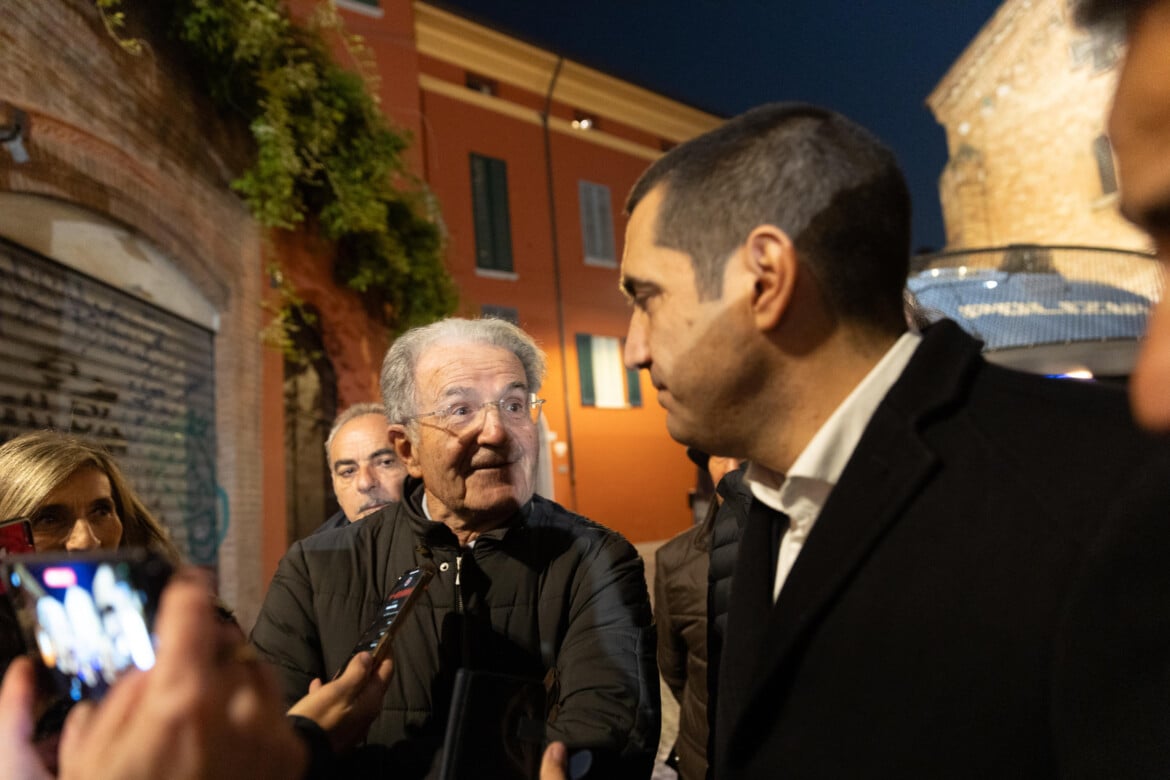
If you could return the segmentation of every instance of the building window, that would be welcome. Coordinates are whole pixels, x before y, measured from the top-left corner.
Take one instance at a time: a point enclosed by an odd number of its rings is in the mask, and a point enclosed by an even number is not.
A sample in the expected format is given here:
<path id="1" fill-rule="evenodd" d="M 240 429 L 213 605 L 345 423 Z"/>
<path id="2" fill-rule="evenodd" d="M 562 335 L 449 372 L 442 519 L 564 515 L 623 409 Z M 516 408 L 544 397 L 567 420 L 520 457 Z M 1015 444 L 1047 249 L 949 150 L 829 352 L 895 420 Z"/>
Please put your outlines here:
<path id="1" fill-rule="evenodd" d="M 357 12 L 365 15 L 378 17 L 382 17 L 382 10 L 380 6 L 380 0 L 335 0 L 338 7 Z"/>
<path id="2" fill-rule="evenodd" d="M 472 153 L 470 159 L 477 269 L 509 273 L 513 273 L 513 264 L 508 201 L 507 169 L 505 161 Z"/>
<path id="3" fill-rule="evenodd" d="M 499 319 L 507 321 L 515 325 L 519 326 L 518 309 L 511 307 L 486 304 L 481 306 L 481 317 Z"/>
<path id="4" fill-rule="evenodd" d="M 622 347 L 620 338 L 577 334 L 576 338 L 582 405 L 600 408 L 620 409 L 630 407 L 640 407 L 642 403 L 638 371 L 625 369 L 622 363 Z"/>
<path id="5" fill-rule="evenodd" d="M 465 85 L 472 90 L 488 96 L 496 96 L 498 93 L 498 84 L 495 80 L 470 72 L 465 73 Z"/>
<path id="6" fill-rule="evenodd" d="M 616 261 L 610 191 L 608 186 L 581 180 L 579 184 L 579 203 L 585 264 L 609 267 L 616 267 Z"/>
<path id="7" fill-rule="evenodd" d="M 1117 190 L 1117 181 L 1113 155 L 1109 139 L 1104 135 L 1100 135 L 1093 140 L 1093 153 L 1096 160 L 1103 195 L 1114 194 Z"/>

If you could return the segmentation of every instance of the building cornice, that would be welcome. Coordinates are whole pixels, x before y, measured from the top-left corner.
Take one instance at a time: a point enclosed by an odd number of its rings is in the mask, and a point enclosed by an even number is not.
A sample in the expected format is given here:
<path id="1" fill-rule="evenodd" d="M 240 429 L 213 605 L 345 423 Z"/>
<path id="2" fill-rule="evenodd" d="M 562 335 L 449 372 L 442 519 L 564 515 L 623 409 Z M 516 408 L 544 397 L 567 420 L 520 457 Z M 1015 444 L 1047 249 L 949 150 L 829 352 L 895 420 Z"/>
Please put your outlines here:
<path id="1" fill-rule="evenodd" d="M 1006 0 L 951 66 L 926 99 L 927 104 L 938 118 L 941 107 L 959 96 L 971 80 L 983 71 L 981 65 L 994 49 L 998 48 L 1004 39 L 1012 33 L 1011 26 L 1014 20 L 1033 5 L 1034 0 Z"/>
<path id="2" fill-rule="evenodd" d="M 437 94 L 538 126 L 542 124 L 540 112 L 496 97 L 479 93 L 462 86 L 425 74 L 420 74 L 420 86 L 422 90 Z M 549 117 L 549 129 L 583 141 L 619 151 L 650 161 L 655 160 L 663 154 L 661 150 L 622 138 L 597 129 L 583 130 L 573 128 L 571 122 L 558 117 Z"/>
<path id="3" fill-rule="evenodd" d="M 541 96 L 546 94 L 558 61 L 556 55 L 416 0 L 414 4 L 416 43 L 419 52 L 468 71 L 512 85 Z M 564 60 L 555 87 L 554 98 L 579 110 L 611 119 L 671 142 L 682 142 L 716 127 L 722 120 L 715 116 L 612 77 L 569 60 Z M 422 87 L 435 91 L 435 79 L 429 79 Z"/>

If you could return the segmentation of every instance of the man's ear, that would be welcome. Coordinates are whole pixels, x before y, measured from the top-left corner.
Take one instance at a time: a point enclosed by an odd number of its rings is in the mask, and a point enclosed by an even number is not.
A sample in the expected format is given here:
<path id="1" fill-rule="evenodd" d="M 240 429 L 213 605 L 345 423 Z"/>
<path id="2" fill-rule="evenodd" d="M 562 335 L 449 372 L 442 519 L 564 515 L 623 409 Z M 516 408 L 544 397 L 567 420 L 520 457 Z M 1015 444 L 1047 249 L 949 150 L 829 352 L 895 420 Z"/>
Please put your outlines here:
<path id="1" fill-rule="evenodd" d="M 768 331 L 776 327 L 789 307 L 794 291 L 798 269 L 797 253 L 794 244 L 786 232 L 772 225 L 765 224 L 756 227 L 749 235 L 744 247 L 743 261 L 755 281 L 751 299 L 753 315 L 757 327 L 762 331 Z"/>
<path id="2" fill-rule="evenodd" d="M 406 429 L 406 425 L 396 423 L 389 426 L 388 433 L 388 439 L 398 458 L 405 467 L 409 475 L 418 478 L 422 478 L 422 470 L 414 449 L 413 443 Z"/>

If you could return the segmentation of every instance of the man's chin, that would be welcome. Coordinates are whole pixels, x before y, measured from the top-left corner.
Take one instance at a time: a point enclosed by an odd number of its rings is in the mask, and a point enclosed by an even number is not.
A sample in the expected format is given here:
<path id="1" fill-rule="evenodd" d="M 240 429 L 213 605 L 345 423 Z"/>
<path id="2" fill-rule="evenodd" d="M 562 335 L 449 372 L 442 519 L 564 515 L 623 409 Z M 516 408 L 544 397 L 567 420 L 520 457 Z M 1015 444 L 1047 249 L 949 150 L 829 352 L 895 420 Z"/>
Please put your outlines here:
<path id="1" fill-rule="evenodd" d="M 375 513 L 386 506 L 388 506 L 390 502 L 383 502 L 370 507 L 364 507 L 360 510 L 356 519 L 359 520 Z"/>
<path id="2" fill-rule="evenodd" d="M 487 469 L 477 471 L 467 480 L 465 502 L 469 508 L 492 512 L 517 509 L 532 497 L 532 483 L 519 480 L 517 475 L 508 469 Z"/>
<path id="3" fill-rule="evenodd" d="M 685 446 L 694 447 L 700 449 L 704 449 L 697 441 L 693 427 L 688 424 L 677 412 L 671 412 L 668 408 L 666 418 L 666 425 L 669 435 L 677 442 Z"/>

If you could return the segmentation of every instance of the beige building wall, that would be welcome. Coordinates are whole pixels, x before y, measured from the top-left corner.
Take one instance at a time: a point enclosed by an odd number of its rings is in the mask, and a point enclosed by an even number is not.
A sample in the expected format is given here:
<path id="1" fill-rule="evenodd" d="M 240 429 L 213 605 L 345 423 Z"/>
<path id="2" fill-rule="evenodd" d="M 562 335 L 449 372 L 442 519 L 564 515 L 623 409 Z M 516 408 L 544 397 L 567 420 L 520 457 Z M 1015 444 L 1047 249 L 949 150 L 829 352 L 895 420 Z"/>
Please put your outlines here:
<path id="1" fill-rule="evenodd" d="M 1142 250 L 1149 249 L 1146 238 L 1117 215 L 1115 195 L 1104 191 L 1093 142 L 1104 133 L 1108 104 L 1116 78 L 1122 43 L 1091 36 L 1074 25 L 1066 0 L 1007 0 L 946 74 L 926 102 L 946 131 L 950 159 L 939 180 L 948 250 L 1022 243 L 1090 245 Z"/>

